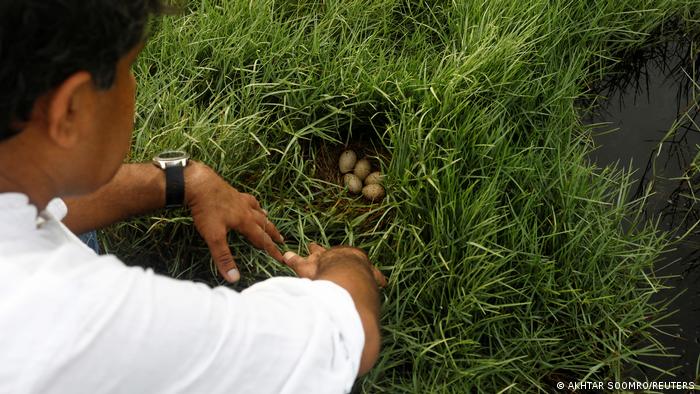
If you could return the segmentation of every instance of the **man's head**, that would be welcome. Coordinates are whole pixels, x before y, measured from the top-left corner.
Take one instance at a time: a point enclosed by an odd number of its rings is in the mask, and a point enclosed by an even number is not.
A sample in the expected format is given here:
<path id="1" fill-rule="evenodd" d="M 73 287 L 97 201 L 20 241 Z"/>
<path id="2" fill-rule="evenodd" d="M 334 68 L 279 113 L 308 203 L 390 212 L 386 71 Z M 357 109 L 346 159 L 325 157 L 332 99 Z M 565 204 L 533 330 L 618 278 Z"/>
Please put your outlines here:
<path id="1" fill-rule="evenodd" d="M 42 95 L 57 87 L 70 76 L 79 71 L 88 71 L 98 89 L 110 89 L 114 80 L 117 61 L 142 40 L 149 14 L 160 11 L 160 3 L 154 0 L 5 0 L 0 5 L 0 141 L 20 131 L 20 123 L 29 119 L 35 101 Z"/>
<path id="2" fill-rule="evenodd" d="M 53 192 L 62 195 L 86 193 L 111 179 L 128 151 L 133 124 L 135 84 L 130 68 L 142 43 L 150 13 L 159 13 L 162 8 L 159 0 L 3 0 L 0 4 L 0 164 L 8 165 L 4 160 L 13 154 L 26 168 L 14 168 L 20 172 L 40 164 L 57 172 L 48 176 L 55 185 Z M 75 178 L 75 169 L 84 169 L 82 176 Z M 27 161 L 32 150 L 34 154 L 32 163 Z M 4 176 L 11 176 L 10 170 L 5 167 Z M 33 170 L 47 172 L 46 168 Z"/>

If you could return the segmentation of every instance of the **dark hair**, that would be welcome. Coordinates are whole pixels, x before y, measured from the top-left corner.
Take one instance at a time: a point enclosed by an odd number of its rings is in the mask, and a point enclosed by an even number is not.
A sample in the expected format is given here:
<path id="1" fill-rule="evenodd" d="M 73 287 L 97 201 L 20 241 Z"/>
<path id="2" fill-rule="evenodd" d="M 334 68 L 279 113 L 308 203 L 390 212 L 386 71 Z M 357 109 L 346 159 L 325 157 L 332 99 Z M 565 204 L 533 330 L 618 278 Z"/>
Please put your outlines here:
<path id="1" fill-rule="evenodd" d="M 18 133 L 14 123 L 27 121 L 37 98 L 58 86 L 76 71 L 88 71 L 92 76 L 98 89 L 109 89 L 113 84 L 118 60 L 143 40 L 150 15 L 163 13 L 164 7 L 160 0 L 0 0 L 0 142 Z"/>

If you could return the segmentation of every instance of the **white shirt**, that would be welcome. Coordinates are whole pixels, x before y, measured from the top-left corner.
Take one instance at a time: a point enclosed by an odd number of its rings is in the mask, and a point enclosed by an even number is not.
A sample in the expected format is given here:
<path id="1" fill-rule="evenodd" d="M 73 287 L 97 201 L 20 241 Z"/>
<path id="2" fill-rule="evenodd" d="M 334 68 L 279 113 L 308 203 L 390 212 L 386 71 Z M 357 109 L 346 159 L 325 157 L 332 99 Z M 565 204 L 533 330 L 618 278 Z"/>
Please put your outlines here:
<path id="1" fill-rule="evenodd" d="M 57 198 L 37 217 L 37 210 L 24 194 L 0 193 L 0 393 L 91 393 L 334 393 L 349 392 L 357 374 L 364 341 L 362 324 L 350 295 L 332 282 L 293 278 L 273 278 L 257 284 L 239 293 L 224 287 L 212 289 L 202 284 L 171 279 L 137 267 L 128 267 L 112 255 L 99 256 L 83 244 L 60 222 L 67 212 L 65 204 Z"/>

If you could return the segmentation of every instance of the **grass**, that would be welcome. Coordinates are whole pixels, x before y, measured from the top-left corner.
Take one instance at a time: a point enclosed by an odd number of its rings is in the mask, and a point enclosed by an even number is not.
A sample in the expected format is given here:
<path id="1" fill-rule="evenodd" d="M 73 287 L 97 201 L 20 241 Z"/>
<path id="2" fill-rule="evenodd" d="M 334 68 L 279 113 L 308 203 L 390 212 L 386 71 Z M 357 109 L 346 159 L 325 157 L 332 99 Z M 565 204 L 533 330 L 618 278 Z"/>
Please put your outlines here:
<path id="1" fill-rule="evenodd" d="M 357 382 L 357 392 L 384 393 L 544 392 L 558 381 L 620 379 L 645 355 L 664 353 L 652 336 L 663 309 L 647 301 L 662 286 L 652 270 L 654 260 L 668 244 L 667 236 L 639 218 L 640 202 L 627 203 L 631 175 L 614 168 L 597 168 L 585 159 L 592 145 L 577 104 L 595 95 L 592 87 L 612 71 L 621 57 L 656 38 L 652 34 L 671 24 L 679 31 L 696 31 L 700 2 L 692 0 L 613 0 L 596 2 L 572 0 L 498 0 L 474 2 L 396 0 L 292 1 L 190 1 L 182 15 L 164 18 L 135 67 L 140 89 L 131 161 L 145 161 L 164 148 L 184 148 L 219 172 L 236 187 L 257 196 L 287 240 L 289 249 L 301 251 L 310 239 L 329 245 L 345 243 L 363 248 L 391 280 L 383 296 L 383 351 L 375 369 Z M 219 284 L 206 249 L 183 210 L 132 221 L 109 230 L 104 240 L 107 249 L 130 261 L 150 263 L 173 276 Z M 377 205 L 350 196 L 322 175 L 330 172 L 323 153 L 351 145 L 380 154 L 377 163 L 387 176 L 387 197 Z M 244 278 L 237 290 L 263 278 L 290 272 L 234 235 L 230 238 Z"/>

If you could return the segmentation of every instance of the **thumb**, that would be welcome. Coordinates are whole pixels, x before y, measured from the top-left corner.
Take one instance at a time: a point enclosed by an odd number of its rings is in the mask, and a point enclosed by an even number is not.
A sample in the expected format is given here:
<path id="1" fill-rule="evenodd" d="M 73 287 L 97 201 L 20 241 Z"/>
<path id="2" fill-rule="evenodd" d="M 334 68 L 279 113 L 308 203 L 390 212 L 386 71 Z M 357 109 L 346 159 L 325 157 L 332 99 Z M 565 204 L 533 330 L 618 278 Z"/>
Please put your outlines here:
<path id="1" fill-rule="evenodd" d="M 289 251 L 283 255 L 284 261 L 299 277 L 303 278 L 314 279 L 316 272 L 316 268 L 314 264 L 310 263 L 309 259 L 300 256 L 293 252 Z"/>
<path id="2" fill-rule="evenodd" d="M 208 243 L 211 255 L 221 276 L 229 282 L 234 283 L 240 279 L 240 272 L 233 257 L 225 237 L 214 240 Z"/>
<path id="3" fill-rule="evenodd" d="M 287 251 L 283 256 L 284 262 L 289 266 L 293 268 L 295 266 L 299 263 L 303 261 L 303 258 L 295 253 L 291 251 Z"/>

